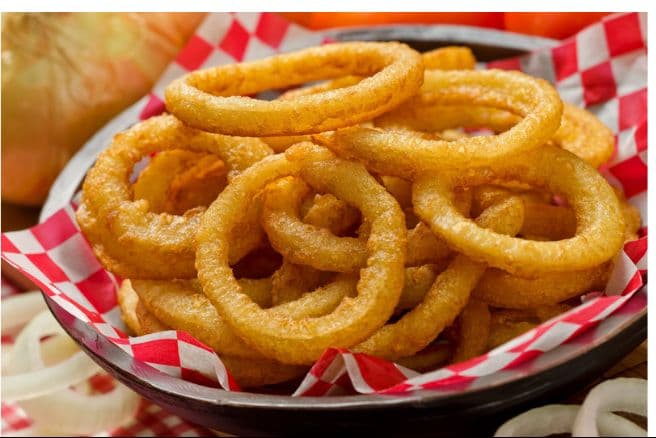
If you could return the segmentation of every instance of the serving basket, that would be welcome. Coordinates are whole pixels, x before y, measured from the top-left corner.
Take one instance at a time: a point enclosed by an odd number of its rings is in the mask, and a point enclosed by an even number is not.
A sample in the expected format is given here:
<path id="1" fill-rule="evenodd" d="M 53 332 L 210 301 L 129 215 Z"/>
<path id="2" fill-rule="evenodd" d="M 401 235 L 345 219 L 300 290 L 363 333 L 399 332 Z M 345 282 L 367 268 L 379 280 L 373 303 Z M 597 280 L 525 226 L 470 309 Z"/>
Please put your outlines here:
<path id="1" fill-rule="evenodd" d="M 204 371 L 185 364 L 180 337 L 142 337 L 154 347 L 177 343 L 178 363 L 168 364 L 138 355 L 134 338 L 122 340 L 112 322 L 118 319 L 115 305 L 102 309 L 88 296 L 62 293 L 47 266 L 31 255 L 45 253 L 56 267 L 69 274 L 58 262 L 67 255 L 65 242 L 47 236 L 48 227 L 76 227 L 72 218 L 76 195 L 86 172 L 114 134 L 164 109 L 160 96 L 164 84 L 190 69 L 253 58 L 330 41 L 365 40 L 402 41 L 421 51 L 449 45 L 470 46 L 479 61 L 487 67 L 518 69 L 555 81 L 564 99 L 592 110 L 617 133 L 618 151 L 603 175 L 626 191 L 630 201 L 645 213 L 646 209 L 646 100 L 643 108 L 634 105 L 630 110 L 644 113 L 630 116 L 622 115 L 622 99 L 646 88 L 646 66 L 643 79 L 634 70 L 642 49 L 646 54 L 645 19 L 641 14 L 622 14 L 590 28 L 565 42 L 463 26 L 383 26 L 338 30 L 325 33 L 311 32 L 286 22 L 274 14 L 211 14 L 150 94 L 108 123 L 73 157 L 54 184 L 41 214 L 42 224 L 35 229 L 3 235 L 3 258 L 43 287 L 48 306 L 59 323 L 90 357 L 109 373 L 146 398 L 192 422 L 230 434 L 261 435 L 346 432 L 363 433 L 450 435 L 457 433 L 490 433 L 503 419 L 531 406 L 559 400 L 593 380 L 646 339 L 646 223 L 638 242 L 624 248 L 612 278 L 614 291 L 608 296 L 590 297 L 576 317 L 541 326 L 544 333 L 529 333 L 499 353 L 422 376 L 401 376 L 401 380 L 375 383 L 368 370 L 345 363 L 346 351 L 329 351 L 324 356 L 323 374 L 313 368 L 301 385 L 313 390 L 297 391 L 298 396 L 252 393 L 232 390 L 220 366 L 208 362 L 203 369 L 213 369 L 222 388 L 200 384 L 188 371 Z M 619 19 L 626 39 L 628 22 L 639 32 L 642 48 L 625 43 L 621 49 L 611 40 Z M 591 86 L 586 79 L 590 69 L 595 70 L 599 64 L 609 64 L 612 72 L 624 67 L 631 81 L 610 80 L 598 71 Z M 605 36 L 606 59 L 590 60 L 586 54 L 598 34 Z M 358 395 L 325 395 L 345 374 Z M 74 283 L 80 288 L 102 285 L 109 294 L 118 280 L 110 276 L 110 282 L 86 278 Z M 612 64 L 631 55 L 631 68 Z M 89 313 L 78 307 L 83 298 L 96 312 Z M 610 98 L 603 90 L 611 85 L 616 89 Z M 312 395 L 317 387 L 327 388 L 320 396 Z M 608 107 L 611 99 L 616 99 L 615 114 Z M 80 235 L 73 228 L 66 239 Z M 155 350 L 151 354 L 168 355 Z M 213 48 L 207 52 L 208 40 Z"/>

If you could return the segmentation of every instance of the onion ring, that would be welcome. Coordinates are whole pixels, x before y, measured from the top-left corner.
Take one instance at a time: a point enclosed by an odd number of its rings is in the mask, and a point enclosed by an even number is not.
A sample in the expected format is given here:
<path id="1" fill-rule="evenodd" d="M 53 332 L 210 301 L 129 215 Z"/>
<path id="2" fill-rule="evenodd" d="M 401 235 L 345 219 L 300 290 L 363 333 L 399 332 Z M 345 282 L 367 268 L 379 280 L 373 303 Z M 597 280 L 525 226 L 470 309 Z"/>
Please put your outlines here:
<path id="1" fill-rule="evenodd" d="M 121 315 L 121 318 L 131 335 L 138 335 L 143 332 L 139 319 L 136 313 L 137 305 L 140 301 L 138 296 L 132 287 L 130 280 L 126 278 L 121 284 L 117 291 L 117 299 Z"/>
<path id="2" fill-rule="evenodd" d="M 222 355 L 221 360 L 232 376 L 241 387 L 245 388 L 280 383 L 293 379 L 302 375 L 308 370 L 304 367 L 286 365 L 266 359 L 251 359 Z M 128 309 L 129 312 L 138 314 L 141 324 L 135 332 L 139 336 L 171 329 L 149 313 L 130 284 L 129 280 L 125 280 L 126 287 L 122 287 L 127 295 L 131 295 L 127 301 L 134 304 L 134 308 Z M 193 336 L 197 336 L 194 332 L 190 332 Z M 140 312 L 139 307 L 145 310 Z"/>
<path id="3" fill-rule="evenodd" d="M 576 419 L 580 411 L 580 407 L 576 405 L 563 405 L 553 404 L 529 410 L 507 421 L 495 433 L 494 437 L 533 437 L 550 436 L 560 434 L 570 434 Z M 636 437 L 647 436 L 647 432 L 627 419 L 613 413 L 604 413 L 597 418 L 599 430 L 601 436 L 632 436 Z M 590 436 L 598 436 L 600 435 L 586 435 Z"/>
<path id="4" fill-rule="evenodd" d="M 151 314 L 166 326 L 191 333 L 199 340 L 207 345 L 218 353 L 237 357 L 261 359 L 262 355 L 245 345 L 241 339 L 236 336 L 203 295 L 197 281 L 179 280 L 168 281 L 138 280 L 124 280 L 120 289 L 126 289 L 123 294 L 136 293 L 140 301 Z M 251 298 L 263 305 L 270 304 L 270 291 L 268 299 L 257 293 Z M 250 281 L 250 285 L 259 283 L 271 285 L 269 280 Z M 248 286 L 244 281 L 240 280 L 246 292 L 257 290 Z"/>
<path id="5" fill-rule="evenodd" d="M 336 237 L 329 229 L 316 226 L 310 223 L 305 223 L 299 218 L 302 199 L 309 193 L 309 187 L 300 178 L 285 178 L 267 186 L 262 214 L 262 225 L 268 236 L 272 246 L 287 259 L 294 263 L 310 266 L 319 270 L 341 272 L 353 272 L 366 264 L 367 248 L 364 238 Z M 408 234 L 407 265 L 414 266 L 430 263 L 438 263 L 449 255 L 451 251 L 444 240 L 437 236 L 424 223 L 418 223 Z M 469 192 L 457 191 L 456 201 L 461 212 L 468 211 L 470 202 Z"/>
<path id="6" fill-rule="evenodd" d="M 470 48 L 461 46 L 447 46 L 422 53 L 422 57 L 424 64 L 425 70 L 471 70 L 475 68 L 476 60 Z"/>
<path id="7" fill-rule="evenodd" d="M 546 321 L 571 309 L 571 306 L 560 304 L 555 305 L 545 305 L 538 307 L 515 310 L 501 309 L 494 309 L 491 316 L 491 320 L 490 333 L 488 343 L 488 349 L 493 349 L 511 340 L 536 327 L 537 325 Z"/>
<path id="8" fill-rule="evenodd" d="M 29 400 L 19 401 L 19 405 L 33 422 L 33 429 L 36 436 L 53 436 L 57 435 L 70 436 L 84 436 L 119 427 L 134 416 L 141 402 L 141 396 L 122 384 L 117 384 L 110 392 L 102 394 L 88 395 L 68 388 L 45 396 Z"/>
<path id="9" fill-rule="evenodd" d="M 170 328 L 165 325 L 151 314 L 146 308 L 141 300 L 137 299 L 136 306 L 134 310 L 136 316 L 139 324 L 139 328 L 141 333 L 155 333 L 170 330 Z"/>
<path id="10" fill-rule="evenodd" d="M 324 284 L 330 279 L 332 273 L 320 271 L 308 266 L 298 265 L 292 263 L 287 260 L 283 260 L 281 267 L 274 273 L 271 279 L 271 300 L 274 305 L 282 304 L 296 300 L 309 291 L 312 291 Z"/>
<path id="11" fill-rule="evenodd" d="M 267 187 L 262 213 L 262 225 L 269 238 L 272 247 L 284 257 L 294 263 L 307 265 L 319 270 L 342 272 L 353 272 L 365 265 L 368 255 L 365 243 L 357 238 L 335 236 L 330 230 L 302 222 L 299 217 L 299 211 L 302 198 L 308 194 L 310 189 L 300 178 L 282 178 Z"/>
<path id="12" fill-rule="evenodd" d="M 325 149 L 307 143 L 293 146 L 282 156 L 268 157 L 241 174 L 225 189 L 204 215 L 198 235 L 197 264 L 204 293 L 232 328 L 246 341 L 268 356 L 285 363 L 313 363 L 327 347 L 347 347 L 362 340 L 385 323 L 393 312 L 403 287 L 403 267 L 405 256 L 405 229 L 402 211 L 392 196 L 388 194 L 362 166 L 332 157 Z M 269 310 L 263 310 L 242 293 L 227 263 L 230 230 L 248 205 L 252 197 L 267 184 L 281 177 L 299 175 L 320 192 L 329 192 L 360 209 L 364 218 L 371 222 L 371 231 L 367 245 L 369 252 L 366 268 L 361 269 L 356 298 L 343 300 L 334 311 L 321 317 L 292 320 Z"/>
<path id="13" fill-rule="evenodd" d="M 405 269 L 405 275 L 404 288 L 396 308 L 396 312 L 412 309 L 421 302 L 434 282 L 437 275 L 445 269 L 447 265 L 445 258 L 443 266 L 427 264 L 419 267 L 409 267 Z"/>
<path id="14" fill-rule="evenodd" d="M 246 63 L 221 66 L 190 73 L 168 85 L 165 91 L 167 109 L 187 124 L 206 131 L 232 135 L 256 136 L 297 135 L 327 131 L 369 120 L 396 106 L 417 92 L 422 82 L 423 64 L 419 54 L 405 45 L 398 43 L 361 43 L 336 43 L 317 48 L 311 48 Z M 287 100 L 263 101 L 242 97 L 269 89 L 277 89 L 312 81 L 349 75 L 370 76 L 356 85 Z"/>
<path id="15" fill-rule="evenodd" d="M 237 138 L 205 133 L 186 127 L 172 116 L 164 115 L 149 119 L 116 136 L 111 146 L 103 152 L 87 174 L 83 187 L 82 205 L 78 210 L 77 217 L 82 231 L 91 242 L 96 255 L 107 269 L 123 277 L 138 278 L 189 278 L 195 275 L 194 261 L 195 235 L 202 211 L 192 211 L 182 216 L 151 213 L 147 201 L 132 201 L 129 179 L 134 164 L 144 156 L 156 151 L 178 149 L 182 145 L 192 151 L 213 153 L 224 161 L 231 170 L 243 170 L 270 153 L 270 149 L 257 139 Z M 258 224 L 248 225 L 254 220 L 246 218 L 240 229 L 240 235 L 248 236 L 231 256 L 231 261 L 236 261 L 252 249 L 244 244 L 258 245 L 261 232 Z M 258 218 L 255 210 L 253 217 Z"/>
<path id="16" fill-rule="evenodd" d="M 588 394 L 580 408 L 572 429 L 572 437 L 598 436 L 599 432 L 597 425 L 597 419 L 599 415 L 608 412 L 617 411 L 626 412 L 643 416 L 647 416 L 647 383 L 646 379 L 626 378 L 619 378 L 603 382 L 592 389 Z"/>
<path id="17" fill-rule="evenodd" d="M 558 303 L 582 294 L 589 291 L 604 287 L 610 275 L 612 264 L 608 262 L 592 268 L 575 271 L 544 273 L 535 278 L 522 278 L 494 268 L 488 269 L 475 288 L 472 296 L 492 306 L 517 309 L 523 309 Z"/>
<path id="18" fill-rule="evenodd" d="M 422 53 L 422 58 L 426 69 L 454 70 L 461 69 L 474 69 L 476 61 L 470 49 L 466 47 L 453 46 L 449 46 Z M 278 97 L 279 100 L 290 100 L 297 99 L 302 97 L 344 88 L 354 86 L 361 82 L 363 77 L 350 75 L 314 85 L 295 89 L 287 91 Z M 304 141 L 311 141 L 310 136 L 304 135 L 297 135 L 293 136 L 271 136 L 263 137 L 262 140 L 266 143 L 276 152 L 282 152 L 294 144 Z"/>
<path id="19" fill-rule="evenodd" d="M 1 314 L 0 320 L 2 333 L 7 334 L 25 325 L 47 307 L 41 291 L 35 290 L 7 297 L 2 299 Z"/>
<path id="20" fill-rule="evenodd" d="M 50 335 L 65 335 L 64 331 L 54 319 L 48 310 L 44 310 L 35 317 L 31 321 L 19 334 L 12 348 L 12 356 L 8 361 L 6 368 L 10 376 L 4 376 L 2 384 L 2 397 L 4 401 L 13 401 L 33 399 L 64 389 L 97 373 L 100 369 L 86 354 L 80 351 L 62 362 L 46 367 L 41 354 L 40 338 Z"/>
<path id="21" fill-rule="evenodd" d="M 487 348 L 490 350 L 495 348 L 535 328 L 537 324 L 524 321 L 520 322 L 507 322 L 501 323 L 493 320 L 490 327 L 490 331 Z"/>
<path id="22" fill-rule="evenodd" d="M 608 184 L 594 169 L 572 154 L 556 147 L 545 146 L 528 153 L 499 163 L 493 168 L 468 168 L 456 173 L 442 173 L 425 176 L 416 181 L 413 187 L 413 199 L 416 213 L 423 220 L 452 247 L 474 259 L 515 274 L 528 276 L 548 272 L 558 272 L 593 268 L 611 259 L 621 249 L 625 227 L 617 198 Z M 551 242 L 540 242 L 499 235 L 490 230 L 484 230 L 458 212 L 450 199 L 451 188 L 460 185 L 473 185 L 490 182 L 496 178 L 514 178 L 567 197 L 577 217 L 577 234 L 572 238 Z"/>
<path id="23" fill-rule="evenodd" d="M 494 309 L 492 318 L 493 322 L 505 323 L 510 322 L 530 322 L 541 323 L 570 310 L 574 307 L 566 304 L 550 304 L 548 305 L 541 305 L 536 307 L 521 309 Z"/>
<path id="24" fill-rule="evenodd" d="M 478 356 L 484 353 L 487 349 L 490 334 L 491 316 L 488 306 L 484 303 L 475 299 L 471 299 L 465 307 L 459 317 L 459 336 L 458 341 L 455 347 L 453 362 L 458 363 Z"/>
<path id="25" fill-rule="evenodd" d="M 443 329 L 451 324 L 467 304 L 472 290 L 485 271 L 487 265 L 471 260 L 460 253 L 436 279 L 421 303 L 400 318 L 397 322 L 385 325 L 362 343 L 351 348 L 355 350 L 391 360 L 411 355 L 423 349 L 438 336 Z M 500 233 L 515 234 L 519 229 L 523 220 L 523 204 L 519 198 L 509 198 L 488 209 L 476 220 L 482 227 L 490 227 Z"/>
<path id="26" fill-rule="evenodd" d="M 142 199 L 148 200 L 150 211 L 157 213 L 165 212 L 180 215 L 196 207 L 209 205 L 227 184 L 227 170 L 225 164 L 214 155 L 197 153 L 184 150 L 172 150 L 159 153 L 153 157 L 132 186 L 135 200 Z"/>
<path id="27" fill-rule="evenodd" d="M 458 127 L 491 129 L 498 134 L 510 129 L 521 121 L 521 117 L 515 113 L 487 106 L 477 106 L 454 104 L 447 105 L 430 101 L 424 102 L 415 99 L 376 119 L 374 125 L 386 128 L 412 130 L 422 132 L 436 132 Z M 593 114 L 584 109 L 564 103 L 561 125 L 548 142 L 571 152 L 583 159 L 594 167 L 598 167 L 610 159 L 614 151 L 614 138 L 612 132 Z"/>
<path id="28" fill-rule="evenodd" d="M 341 201 L 330 194 L 324 194 L 322 195 L 316 194 L 313 199 L 312 204 L 303 215 L 303 221 L 308 224 L 328 229 L 334 234 L 339 236 L 352 229 L 360 221 L 360 212 L 356 209 Z"/>
<path id="29" fill-rule="evenodd" d="M 446 342 L 439 342 L 430 345 L 414 355 L 396 360 L 396 363 L 407 368 L 420 372 L 427 372 L 435 369 L 438 367 L 446 364 L 452 354 L 452 348 L 450 344 Z"/>
<path id="30" fill-rule="evenodd" d="M 503 187 L 483 185 L 474 188 L 472 212 L 481 211 L 500 200 L 510 196 L 519 196 L 524 199 L 525 209 L 525 221 L 519 234 L 523 237 L 532 240 L 560 240 L 572 237 L 576 234 L 576 217 L 570 207 L 551 205 L 550 195 L 532 191 L 524 191 L 520 193 Z"/>
<path id="31" fill-rule="evenodd" d="M 338 130 L 332 135 L 326 134 L 315 136 L 318 141 L 342 154 L 360 159 L 370 169 L 382 174 L 402 177 L 409 179 L 422 172 L 486 165 L 506 157 L 537 148 L 547 142 L 559 127 L 562 113 L 562 103 L 556 91 L 545 81 L 516 72 L 494 70 L 478 71 L 443 71 L 434 70 L 425 72 L 425 83 L 417 100 L 444 103 L 471 103 L 475 105 L 486 105 L 516 112 L 522 115 L 522 120 L 507 131 L 494 136 L 477 136 L 450 141 L 425 139 L 412 133 L 400 131 L 388 131 L 377 128 L 351 127 Z"/>
<path id="32" fill-rule="evenodd" d="M 561 240 L 573 237 L 576 232 L 576 214 L 569 208 L 565 207 L 533 202 L 525 202 L 526 214 L 525 222 L 520 233 L 523 237 L 533 240 L 545 240 L 552 241 Z"/>

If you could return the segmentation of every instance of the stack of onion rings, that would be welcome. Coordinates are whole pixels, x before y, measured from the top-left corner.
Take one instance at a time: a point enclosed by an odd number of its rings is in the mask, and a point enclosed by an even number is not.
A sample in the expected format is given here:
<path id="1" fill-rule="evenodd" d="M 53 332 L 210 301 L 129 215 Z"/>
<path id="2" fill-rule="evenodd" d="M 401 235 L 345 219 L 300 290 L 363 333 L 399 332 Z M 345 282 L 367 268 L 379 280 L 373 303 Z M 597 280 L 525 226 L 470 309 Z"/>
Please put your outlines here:
<path id="1" fill-rule="evenodd" d="M 166 105 L 171 114 L 151 118 L 118 135 L 86 176 L 77 220 L 103 266 L 126 279 L 117 294 L 124 322 L 135 336 L 170 329 L 185 330 L 217 352 L 237 382 L 247 387 L 278 383 L 300 377 L 329 347 L 350 348 L 424 371 L 452 361 L 468 360 L 570 308 L 583 293 L 604 288 L 623 241 L 636 237 L 641 224 L 638 212 L 600 176 L 597 170 L 613 152 L 613 136 L 593 114 L 563 103 L 551 84 L 518 72 L 473 70 L 476 62 L 468 48 L 447 47 L 421 55 L 400 43 L 337 43 L 256 61 L 193 72 L 171 83 L 166 90 Z M 299 85 L 318 80 L 326 81 L 286 92 L 271 102 L 245 96 L 267 90 Z M 145 157 L 151 158 L 134 182 L 134 166 Z"/>

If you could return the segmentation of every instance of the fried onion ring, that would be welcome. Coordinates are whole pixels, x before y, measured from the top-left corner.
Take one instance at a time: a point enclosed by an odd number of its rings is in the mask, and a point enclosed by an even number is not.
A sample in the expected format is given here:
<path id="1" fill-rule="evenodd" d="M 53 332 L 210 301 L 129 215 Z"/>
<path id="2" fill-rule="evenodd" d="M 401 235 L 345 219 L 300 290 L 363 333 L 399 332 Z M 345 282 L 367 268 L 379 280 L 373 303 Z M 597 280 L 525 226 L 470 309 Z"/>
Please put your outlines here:
<path id="1" fill-rule="evenodd" d="M 386 128 L 411 130 L 432 133 L 454 128 L 479 128 L 490 129 L 497 133 L 505 132 L 521 121 L 521 116 L 512 112 L 486 106 L 457 105 L 453 104 L 448 105 L 437 102 L 418 102 L 413 100 L 375 119 L 375 125 Z M 561 125 L 548 142 L 567 150 L 583 159 L 594 167 L 598 167 L 609 160 L 614 150 L 614 138 L 612 132 L 595 115 L 584 109 L 564 103 Z"/>
<path id="2" fill-rule="evenodd" d="M 334 234 L 339 236 L 352 229 L 360 221 L 360 212 L 356 209 L 343 202 L 330 194 L 324 194 L 322 195 L 316 194 L 313 199 L 312 204 L 303 215 L 303 221 L 308 224 L 328 229 Z"/>
<path id="3" fill-rule="evenodd" d="M 222 355 L 221 360 L 232 376 L 242 388 L 246 388 L 281 383 L 301 376 L 307 371 L 306 367 L 287 365 L 275 361 L 264 359 L 248 359 L 226 355 Z M 130 304 L 130 308 L 121 308 L 122 312 L 126 311 L 139 316 L 138 325 L 133 328 L 133 332 L 139 336 L 172 329 L 160 321 L 147 310 L 130 284 L 130 280 L 125 280 L 120 289 L 127 299 L 123 301 Z M 189 333 L 196 337 L 196 333 Z M 185 330 L 183 327 L 178 330 Z"/>
<path id="4" fill-rule="evenodd" d="M 330 279 L 331 273 L 317 270 L 311 267 L 294 264 L 284 259 L 282 265 L 272 276 L 272 282 L 271 297 L 274 305 L 282 304 L 296 300 L 309 291 L 312 291 L 324 284 Z"/>
<path id="5" fill-rule="evenodd" d="M 475 299 L 471 299 L 463 310 L 458 319 L 459 333 L 458 341 L 455 347 L 453 362 L 457 363 L 465 361 L 483 354 L 487 350 L 490 333 L 491 315 L 488 306 L 484 303 Z"/>
<path id="6" fill-rule="evenodd" d="M 335 236 L 330 230 L 302 222 L 299 217 L 299 211 L 302 198 L 310 192 L 310 187 L 299 178 L 285 178 L 277 181 L 267 187 L 262 214 L 262 225 L 268 236 L 272 247 L 286 258 L 294 263 L 304 264 L 320 270 L 342 272 L 352 272 L 365 265 L 368 255 L 365 243 L 357 238 Z"/>
<path id="7" fill-rule="evenodd" d="M 121 318 L 131 334 L 137 335 L 142 332 L 140 323 L 136 313 L 136 308 L 139 301 L 139 298 L 131 287 L 130 280 L 124 280 L 118 289 L 117 294 L 117 300 L 121 314 Z"/>
<path id="8" fill-rule="evenodd" d="M 439 341 L 430 345 L 423 350 L 411 356 L 398 359 L 395 362 L 400 365 L 419 372 L 427 372 L 435 369 L 438 367 L 446 364 L 452 355 L 452 346 L 448 343 Z"/>
<path id="9" fill-rule="evenodd" d="M 570 207 L 551 205 L 551 195 L 534 191 L 526 191 L 518 192 L 504 187 L 485 185 L 474 187 L 472 207 L 473 212 L 481 211 L 502 199 L 512 196 L 520 196 L 524 200 L 525 208 L 525 221 L 519 234 L 523 237 L 532 240 L 560 240 L 572 237 L 576 234 L 576 216 Z"/>
<path id="10" fill-rule="evenodd" d="M 420 55 L 405 45 L 398 43 L 382 43 L 361 42 L 357 43 L 337 43 L 239 64 L 222 66 L 192 72 L 173 82 L 165 88 L 165 99 L 168 110 L 190 126 L 216 133 L 247 136 L 270 136 L 308 134 L 331 130 L 369 120 L 396 106 L 417 92 L 422 82 L 423 63 Z M 244 96 L 270 89 L 278 89 L 312 81 L 341 77 L 348 75 L 365 76 L 369 78 L 351 86 L 286 100 L 262 101 Z"/>
<path id="11" fill-rule="evenodd" d="M 460 253 L 436 279 L 421 303 L 401 317 L 398 321 L 384 326 L 363 342 L 353 347 L 353 351 L 360 351 L 390 360 L 411 355 L 423 349 L 439 335 L 445 327 L 450 326 L 469 301 L 471 291 L 485 271 L 487 265 L 472 260 Z M 519 198 L 509 198 L 483 212 L 476 221 L 479 226 L 492 228 L 496 232 L 513 235 L 519 231 L 523 218 L 523 204 Z"/>
<path id="12" fill-rule="evenodd" d="M 150 211 L 157 213 L 165 212 L 178 215 L 182 215 L 187 211 L 200 206 L 206 207 L 214 200 L 227 184 L 227 169 L 224 163 L 214 155 L 197 153 L 184 150 L 171 150 L 162 152 L 153 157 L 133 185 L 134 200 L 145 199 L 149 202 Z"/>
<path id="13" fill-rule="evenodd" d="M 474 69 L 476 61 L 470 49 L 466 47 L 453 46 L 449 46 L 422 53 L 422 58 L 426 69 L 454 70 L 463 69 Z M 291 100 L 306 96 L 322 93 L 347 87 L 355 86 L 364 79 L 360 76 L 356 76 L 350 75 L 306 87 L 289 90 L 279 96 L 278 100 Z M 276 152 L 282 152 L 292 145 L 303 141 L 307 141 L 311 140 L 310 136 L 297 135 L 295 136 L 277 136 L 263 137 L 262 140 L 266 143 Z"/>
<path id="14" fill-rule="evenodd" d="M 472 168 L 462 169 L 458 172 L 426 175 L 417 180 L 413 187 L 413 199 L 416 213 L 423 220 L 452 247 L 476 260 L 483 261 L 514 274 L 528 276 L 550 272 L 560 272 L 593 268 L 611 259 L 621 249 L 625 228 L 618 200 L 607 182 L 591 167 L 571 153 L 552 146 L 544 146 L 528 153 L 503 160 L 494 167 Z M 577 232 L 573 238 L 550 242 L 541 242 L 500 235 L 490 230 L 483 229 L 457 211 L 450 198 L 453 186 L 474 185 L 492 182 L 496 179 L 517 179 L 565 197 L 571 205 L 577 217 Z"/>
<path id="15" fill-rule="evenodd" d="M 516 72 L 494 70 L 478 71 L 444 71 L 432 70 L 425 73 L 425 81 L 420 94 L 406 105 L 434 103 L 447 104 L 469 104 L 491 106 L 520 114 L 522 119 L 505 132 L 492 136 L 477 136 L 450 141 L 425 139 L 409 131 L 393 131 L 376 128 L 352 127 L 338 130 L 333 134 L 325 134 L 314 136 L 318 141 L 342 154 L 361 160 L 370 169 L 382 174 L 403 177 L 409 179 L 422 172 L 485 165 L 495 162 L 505 157 L 534 149 L 546 143 L 558 129 L 562 114 L 562 103 L 555 89 L 545 81 Z"/>
<path id="16" fill-rule="evenodd" d="M 277 181 L 267 187 L 262 215 L 262 225 L 266 232 L 273 247 L 286 258 L 294 263 L 310 266 L 318 270 L 341 272 L 352 272 L 365 265 L 367 254 L 366 242 L 362 238 L 340 237 L 333 234 L 329 229 L 302 222 L 299 217 L 302 199 L 309 193 L 310 188 L 299 178 L 285 178 Z M 450 254 L 450 250 L 444 240 L 437 236 L 424 223 L 418 223 L 408 234 L 408 251 L 406 265 L 413 266 L 439 262 Z M 468 212 L 471 198 L 469 192 L 457 191 L 456 200 L 460 211 Z M 362 232 L 361 237 L 368 233 Z"/>
<path id="17" fill-rule="evenodd" d="M 309 143 L 293 146 L 282 156 L 268 157 L 236 177 L 209 208 L 203 217 L 198 235 L 197 262 L 199 277 L 204 293 L 229 325 L 247 342 L 268 356 L 285 363 L 304 364 L 314 362 L 327 347 L 347 347 L 365 338 L 384 324 L 393 312 L 403 287 L 403 267 L 405 259 L 405 231 L 403 214 L 398 204 L 361 165 L 335 158 L 325 150 Z M 228 265 L 230 238 L 229 232 L 239 220 L 252 198 L 267 184 L 281 177 L 299 174 L 318 191 L 332 193 L 339 198 L 357 207 L 372 225 L 367 245 L 369 255 L 366 266 L 360 270 L 356 297 L 343 299 L 334 311 L 324 316 L 295 320 L 270 310 L 263 309 L 243 294 Z"/>
<path id="18" fill-rule="evenodd" d="M 475 68 L 476 60 L 470 48 L 461 46 L 447 46 L 422 53 L 422 57 L 424 64 L 425 70 L 471 70 Z"/>
<path id="19" fill-rule="evenodd" d="M 473 292 L 474 297 L 492 306 L 516 309 L 523 309 L 558 303 L 596 289 L 604 287 L 611 271 L 611 263 L 605 263 L 596 267 L 575 271 L 558 272 L 542 274 L 538 277 L 529 279 L 515 276 L 501 270 L 492 268 L 487 270 Z"/>
<path id="20" fill-rule="evenodd" d="M 536 327 L 537 325 L 550 319 L 571 309 L 571 306 L 563 304 L 556 304 L 518 310 L 493 309 L 491 315 L 491 322 L 488 349 L 492 349 L 509 341 Z"/>
<path id="21" fill-rule="evenodd" d="M 146 155 L 163 150 L 173 150 L 183 148 L 197 152 L 212 153 L 225 162 L 231 171 L 242 171 L 272 152 L 259 139 L 230 137 L 207 133 L 188 128 L 172 116 L 164 115 L 146 120 L 115 136 L 111 146 L 101 153 L 95 164 L 88 172 L 83 185 L 82 203 L 77 213 L 77 218 L 83 232 L 90 242 L 96 255 L 107 269 L 121 276 L 131 278 L 191 278 L 195 276 L 194 260 L 195 256 L 195 236 L 203 208 L 192 210 L 181 216 L 164 213 L 157 214 L 150 211 L 148 202 L 144 200 L 133 200 L 129 180 L 134 164 Z M 249 237 L 241 241 L 239 246 L 235 245 L 230 260 L 235 262 L 259 244 L 261 233 L 256 209 L 251 208 L 251 213 L 241 225 L 240 234 Z"/>

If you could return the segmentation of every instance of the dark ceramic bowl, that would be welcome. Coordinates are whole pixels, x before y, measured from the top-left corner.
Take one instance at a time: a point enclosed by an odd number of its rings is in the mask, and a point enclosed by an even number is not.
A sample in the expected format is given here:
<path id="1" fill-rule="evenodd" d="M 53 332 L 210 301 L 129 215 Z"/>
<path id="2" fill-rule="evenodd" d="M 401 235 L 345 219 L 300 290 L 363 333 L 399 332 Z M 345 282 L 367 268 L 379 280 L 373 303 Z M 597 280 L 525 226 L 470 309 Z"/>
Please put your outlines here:
<path id="1" fill-rule="evenodd" d="M 491 434 L 501 421 L 528 407 L 563 399 L 597 377 L 646 339 L 646 309 L 638 314 L 613 316 L 601 324 L 592 338 L 569 348 L 558 348 L 543 355 L 540 359 L 513 369 L 480 379 L 474 386 L 456 391 L 419 391 L 403 396 L 362 395 L 354 396 L 293 398 L 288 396 L 228 392 L 201 386 L 168 376 L 135 360 L 87 325 L 75 319 L 47 298 L 51 311 L 71 337 L 106 371 L 146 398 L 194 423 L 226 433 L 248 435 L 331 434 L 337 432 L 441 436 L 467 434 Z M 336 31 L 331 34 L 337 40 L 401 40 L 422 51 L 446 45 L 459 44 L 471 47 L 480 61 L 487 61 L 521 54 L 527 51 L 555 44 L 552 40 L 459 26 L 394 26 Z M 128 127 L 139 107 L 138 103 L 108 124 L 74 157 L 55 183 L 42 213 L 42 220 L 68 202 L 77 190 L 86 171 L 114 133 Z"/>

